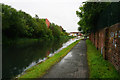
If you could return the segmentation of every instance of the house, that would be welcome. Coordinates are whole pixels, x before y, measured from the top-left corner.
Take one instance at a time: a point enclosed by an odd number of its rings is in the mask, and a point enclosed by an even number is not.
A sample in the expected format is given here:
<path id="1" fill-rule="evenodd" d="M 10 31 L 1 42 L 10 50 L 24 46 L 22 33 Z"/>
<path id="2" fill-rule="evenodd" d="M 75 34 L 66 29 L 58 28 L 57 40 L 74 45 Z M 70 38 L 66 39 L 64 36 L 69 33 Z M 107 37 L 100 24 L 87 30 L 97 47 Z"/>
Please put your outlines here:
<path id="1" fill-rule="evenodd" d="M 46 17 L 45 21 L 48 28 L 50 27 L 50 23 L 48 19 Z"/>

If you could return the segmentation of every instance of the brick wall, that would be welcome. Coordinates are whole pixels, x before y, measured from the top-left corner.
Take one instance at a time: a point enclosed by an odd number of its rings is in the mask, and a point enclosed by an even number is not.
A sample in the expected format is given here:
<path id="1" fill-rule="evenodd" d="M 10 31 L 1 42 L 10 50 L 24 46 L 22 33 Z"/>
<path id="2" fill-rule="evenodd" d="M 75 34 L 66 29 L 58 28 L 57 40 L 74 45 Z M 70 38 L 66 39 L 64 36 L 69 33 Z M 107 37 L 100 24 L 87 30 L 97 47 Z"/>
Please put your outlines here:
<path id="1" fill-rule="evenodd" d="M 116 24 L 112 26 L 109 28 L 108 36 L 109 34 L 108 38 L 109 36 L 108 45 L 108 52 L 107 50 L 108 56 L 108 60 L 115 66 L 117 70 L 120 70 L 120 24 Z"/>
<path id="2" fill-rule="evenodd" d="M 94 45 L 95 36 L 94 38 L 94 33 L 91 33 L 91 40 Z"/>
<path id="3" fill-rule="evenodd" d="M 120 70 L 120 23 L 116 23 L 118 24 L 113 25 L 110 27 L 105 28 L 96 32 L 97 33 L 91 33 L 89 36 L 89 38 L 96 47 L 101 53 L 102 56 L 103 54 L 104 59 L 109 60 L 115 67 L 119 72 Z"/>
<path id="4" fill-rule="evenodd" d="M 96 32 L 95 35 L 95 47 L 98 48 L 98 32 Z"/>
<path id="5" fill-rule="evenodd" d="M 103 29 L 99 31 L 98 36 L 99 37 L 98 42 L 98 50 L 100 51 L 104 58 L 104 60 L 106 56 L 105 55 L 105 44 L 106 38 L 105 40 L 106 34 L 105 36 L 106 30 L 107 29 Z"/>

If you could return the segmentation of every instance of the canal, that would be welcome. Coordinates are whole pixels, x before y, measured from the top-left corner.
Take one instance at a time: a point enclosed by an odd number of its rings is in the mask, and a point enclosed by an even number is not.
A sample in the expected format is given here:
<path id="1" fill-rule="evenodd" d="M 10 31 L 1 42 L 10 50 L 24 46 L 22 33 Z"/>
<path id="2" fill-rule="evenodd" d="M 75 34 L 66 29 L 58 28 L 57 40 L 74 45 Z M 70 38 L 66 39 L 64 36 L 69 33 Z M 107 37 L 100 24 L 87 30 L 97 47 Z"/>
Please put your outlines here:
<path id="1" fill-rule="evenodd" d="M 69 45 L 70 44 L 76 41 L 77 40 L 79 39 L 75 38 L 73 39 L 71 39 L 66 42 L 66 40 L 60 40 L 50 41 L 42 42 L 38 42 L 26 47 L 12 46 L 8 48 L 8 47 L 3 46 L 2 53 L 2 76 L 3 80 L 5 78 L 12 78 L 20 74 L 24 73 L 24 71 L 25 71 L 31 67 L 47 59 L 48 55 L 50 57 L 54 55 L 54 54 L 58 52 Z"/>

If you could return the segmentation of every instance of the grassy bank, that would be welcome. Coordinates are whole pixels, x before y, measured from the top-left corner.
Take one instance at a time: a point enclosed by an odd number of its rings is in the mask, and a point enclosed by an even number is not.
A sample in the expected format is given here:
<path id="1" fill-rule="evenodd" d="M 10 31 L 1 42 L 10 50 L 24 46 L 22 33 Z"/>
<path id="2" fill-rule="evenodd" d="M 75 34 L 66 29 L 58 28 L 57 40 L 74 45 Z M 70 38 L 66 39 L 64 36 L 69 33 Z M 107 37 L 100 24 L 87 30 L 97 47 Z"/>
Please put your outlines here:
<path id="1" fill-rule="evenodd" d="M 87 40 L 86 39 L 87 47 L 87 54 L 89 69 L 90 69 L 90 73 L 88 74 L 90 74 L 90 78 L 120 78 L 120 76 L 116 70 L 115 69 L 113 65 L 109 62 L 103 59 L 102 55 L 100 53 L 95 47 L 96 46 L 92 45 L 91 41 Z"/>
<path id="2" fill-rule="evenodd" d="M 66 55 L 67 55 L 68 52 L 81 40 L 77 40 L 77 41 L 73 43 L 59 52 L 55 54 L 55 55 L 46 60 L 46 61 L 36 65 L 37 66 L 34 66 L 27 70 L 25 74 L 18 78 L 21 79 L 25 78 L 28 79 L 32 79 L 41 77 L 45 74 L 47 70 L 51 68 L 54 64 L 58 62 Z"/>

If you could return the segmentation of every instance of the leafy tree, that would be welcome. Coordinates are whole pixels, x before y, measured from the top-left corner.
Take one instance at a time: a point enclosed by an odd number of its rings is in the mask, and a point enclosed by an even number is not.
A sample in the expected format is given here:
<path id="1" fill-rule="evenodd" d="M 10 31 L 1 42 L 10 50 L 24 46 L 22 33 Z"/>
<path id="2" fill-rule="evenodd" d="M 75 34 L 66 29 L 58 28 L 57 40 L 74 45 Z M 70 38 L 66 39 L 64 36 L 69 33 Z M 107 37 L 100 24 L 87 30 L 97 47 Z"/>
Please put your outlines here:
<path id="1" fill-rule="evenodd" d="M 17 11 L 9 6 L 3 4 L 2 7 L 2 19 L 3 25 L 2 23 L 3 27 L 2 26 L 3 33 L 4 35 L 10 38 L 15 38 L 21 35 L 22 35 L 24 28 L 24 22 L 20 17 Z"/>
<path id="2" fill-rule="evenodd" d="M 108 2 L 103 2 L 105 3 L 101 2 L 84 2 L 82 7 L 78 8 L 80 9 L 80 11 L 76 11 L 77 16 L 80 18 L 80 22 L 79 20 L 78 25 L 81 27 L 77 29 L 81 31 L 81 29 L 82 29 L 84 33 L 89 33 L 87 32 L 94 31 L 92 32 L 96 31 L 96 24 L 98 20 L 99 16 L 101 13 L 101 12 L 105 10 L 106 8 L 110 3 Z"/>
<path id="3" fill-rule="evenodd" d="M 51 25 L 50 23 L 50 28 L 52 31 L 53 36 L 57 38 L 59 38 L 61 35 L 60 27 L 59 26 L 54 24 L 53 22 Z"/>
<path id="4" fill-rule="evenodd" d="M 57 25 L 56 26 L 53 22 L 50 26 L 50 30 L 49 27 L 48 29 L 45 21 L 45 19 L 40 19 L 37 14 L 34 18 L 30 15 L 21 10 L 18 11 L 10 6 L 2 4 L 2 13 L 0 10 L 0 16 L 2 16 L 2 23 L 3 21 L 2 27 L 3 37 L 3 41 L 6 41 L 4 40 L 8 41 L 8 39 L 12 39 L 13 41 L 13 39 L 26 38 L 36 38 L 49 39 L 53 39 L 53 37 L 60 38 L 60 36 L 64 35 L 64 32 L 61 32 L 61 27 Z"/>

